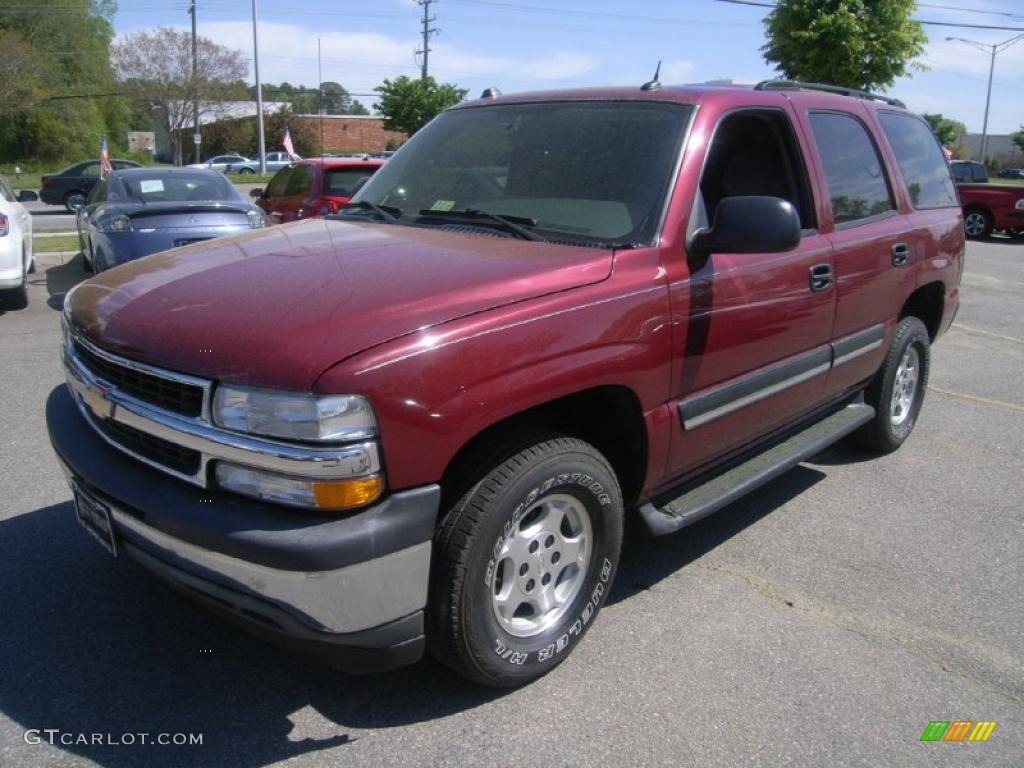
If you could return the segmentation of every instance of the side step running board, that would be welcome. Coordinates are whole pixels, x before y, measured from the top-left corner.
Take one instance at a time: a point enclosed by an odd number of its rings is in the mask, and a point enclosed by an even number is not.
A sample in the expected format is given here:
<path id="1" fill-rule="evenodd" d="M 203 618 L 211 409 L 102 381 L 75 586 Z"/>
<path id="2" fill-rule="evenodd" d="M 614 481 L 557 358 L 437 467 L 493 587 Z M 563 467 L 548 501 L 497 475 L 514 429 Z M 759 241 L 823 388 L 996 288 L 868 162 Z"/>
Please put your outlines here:
<path id="1" fill-rule="evenodd" d="M 659 507 L 647 502 L 639 507 L 639 511 L 652 536 L 668 534 L 690 525 L 722 508 L 816 454 L 872 419 L 876 413 L 872 407 L 863 403 L 853 403 L 745 461 L 691 488 Z"/>

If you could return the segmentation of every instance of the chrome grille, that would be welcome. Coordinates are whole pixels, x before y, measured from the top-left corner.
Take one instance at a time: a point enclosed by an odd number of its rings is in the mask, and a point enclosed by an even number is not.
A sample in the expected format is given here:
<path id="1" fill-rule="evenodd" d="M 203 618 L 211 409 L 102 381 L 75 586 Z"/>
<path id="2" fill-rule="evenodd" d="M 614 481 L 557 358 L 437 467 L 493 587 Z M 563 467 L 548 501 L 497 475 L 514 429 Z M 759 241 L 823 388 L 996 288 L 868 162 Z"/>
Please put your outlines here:
<path id="1" fill-rule="evenodd" d="M 191 476 L 198 475 L 201 465 L 201 454 L 197 451 L 170 442 L 120 423 L 109 420 L 94 420 L 95 427 L 110 439 L 128 451 L 182 474 Z"/>
<path id="2" fill-rule="evenodd" d="M 197 418 L 202 414 L 204 391 L 201 387 L 165 378 L 111 361 L 93 352 L 76 339 L 74 343 L 76 355 L 96 377 L 139 399 L 151 404 L 188 417 Z"/>

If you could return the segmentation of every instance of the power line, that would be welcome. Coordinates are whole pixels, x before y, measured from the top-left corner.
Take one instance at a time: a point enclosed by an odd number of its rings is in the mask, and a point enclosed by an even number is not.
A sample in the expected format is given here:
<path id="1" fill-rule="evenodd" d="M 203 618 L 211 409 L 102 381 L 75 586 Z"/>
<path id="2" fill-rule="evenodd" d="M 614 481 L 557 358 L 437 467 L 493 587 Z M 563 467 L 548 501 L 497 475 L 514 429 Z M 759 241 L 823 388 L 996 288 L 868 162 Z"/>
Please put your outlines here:
<path id="1" fill-rule="evenodd" d="M 979 29 L 1007 31 L 1024 32 L 1024 27 L 1011 27 L 995 25 L 986 25 L 936 21 L 917 19 L 911 19 L 921 25 L 957 28 Z M 771 8 L 775 8 L 777 4 L 769 2 L 761 2 L 758 0 L 714 0 L 718 2 L 737 5 Z"/>

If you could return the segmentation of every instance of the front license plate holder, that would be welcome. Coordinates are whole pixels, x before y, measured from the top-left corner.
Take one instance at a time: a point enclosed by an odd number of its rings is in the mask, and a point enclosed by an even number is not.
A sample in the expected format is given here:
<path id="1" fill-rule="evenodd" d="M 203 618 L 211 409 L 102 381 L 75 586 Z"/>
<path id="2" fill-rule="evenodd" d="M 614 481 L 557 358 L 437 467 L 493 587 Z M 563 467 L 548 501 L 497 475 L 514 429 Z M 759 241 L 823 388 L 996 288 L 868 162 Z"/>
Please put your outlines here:
<path id="1" fill-rule="evenodd" d="M 114 557 L 118 557 L 118 550 L 109 507 L 76 484 L 72 484 L 77 521 Z"/>

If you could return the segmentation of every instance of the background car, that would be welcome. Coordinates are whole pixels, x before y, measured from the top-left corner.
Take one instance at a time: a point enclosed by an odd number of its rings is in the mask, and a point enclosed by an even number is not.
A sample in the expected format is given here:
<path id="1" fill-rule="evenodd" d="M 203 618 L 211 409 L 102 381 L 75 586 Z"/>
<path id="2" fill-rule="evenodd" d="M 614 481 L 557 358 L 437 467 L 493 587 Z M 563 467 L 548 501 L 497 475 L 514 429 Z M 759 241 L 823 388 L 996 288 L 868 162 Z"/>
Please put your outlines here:
<path id="1" fill-rule="evenodd" d="M 41 187 L 39 198 L 45 203 L 51 205 L 64 205 L 68 211 L 74 210 L 68 203 L 68 199 L 76 195 L 88 196 L 100 179 L 100 163 L 98 159 L 79 162 L 55 174 L 41 176 Z M 141 168 L 141 164 L 130 160 L 114 159 L 111 162 L 115 171 L 130 168 Z"/>
<path id="2" fill-rule="evenodd" d="M 314 218 L 337 212 L 373 174 L 386 161 L 368 157 L 364 159 L 346 158 L 314 158 L 298 161 L 292 165 L 279 171 L 271 180 L 265 190 L 256 189 L 250 194 L 256 197 L 256 202 L 271 218 L 275 224 L 306 218 Z"/>
<path id="3" fill-rule="evenodd" d="M 27 306 L 27 274 L 35 272 L 35 265 L 32 236 L 32 218 L 21 203 L 38 199 L 35 192 L 24 190 L 16 196 L 4 178 L 0 176 L 0 303 L 1 308 L 18 309 Z"/>
<path id="4" fill-rule="evenodd" d="M 228 168 L 232 168 L 251 162 L 246 158 L 237 154 L 226 154 L 212 157 L 201 163 L 190 164 L 186 166 L 187 168 L 200 169 L 210 169 L 222 172 L 227 172 Z"/>
<path id="5" fill-rule="evenodd" d="M 1020 168 L 1010 168 L 999 171 L 998 177 L 1002 178 L 1017 179 L 1024 179 L 1024 169 Z"/>
<path id="6" fill-rule="evenodd" d="M 979 162 L 969 161 L 952 161 L 950 166 L 953 177 L 956 182 L 963 182 L 986 183 L 989 181 L 987 170 L 983 164 Z"/>
<path id="7" fill-rule="evenodd" d="M 266 170 L 271 173 L 276 172 L 292 163 L 292 160 L 286 152 L 270 152 L 266 154 Z M 231 165 L 230 172 L 244 174 L 254 174 L 259 172 L 259 156 L 248 159 L 244 164 Z"/>
<path id="8" fill-rule="evenodd" d="M 77 198 L 73 202 L 77 207 L 76 221 L 80 246 L 88 268 L 95 272 L 160 251 L 222 236 L 236 234 L 265 226 L 268 222 L 262 211 L 240 195 L 236 189 L 220 172 L 204 169 L 180 168 L 146 168 L 115 172 L 95 187 L 88 200 Z"/>

